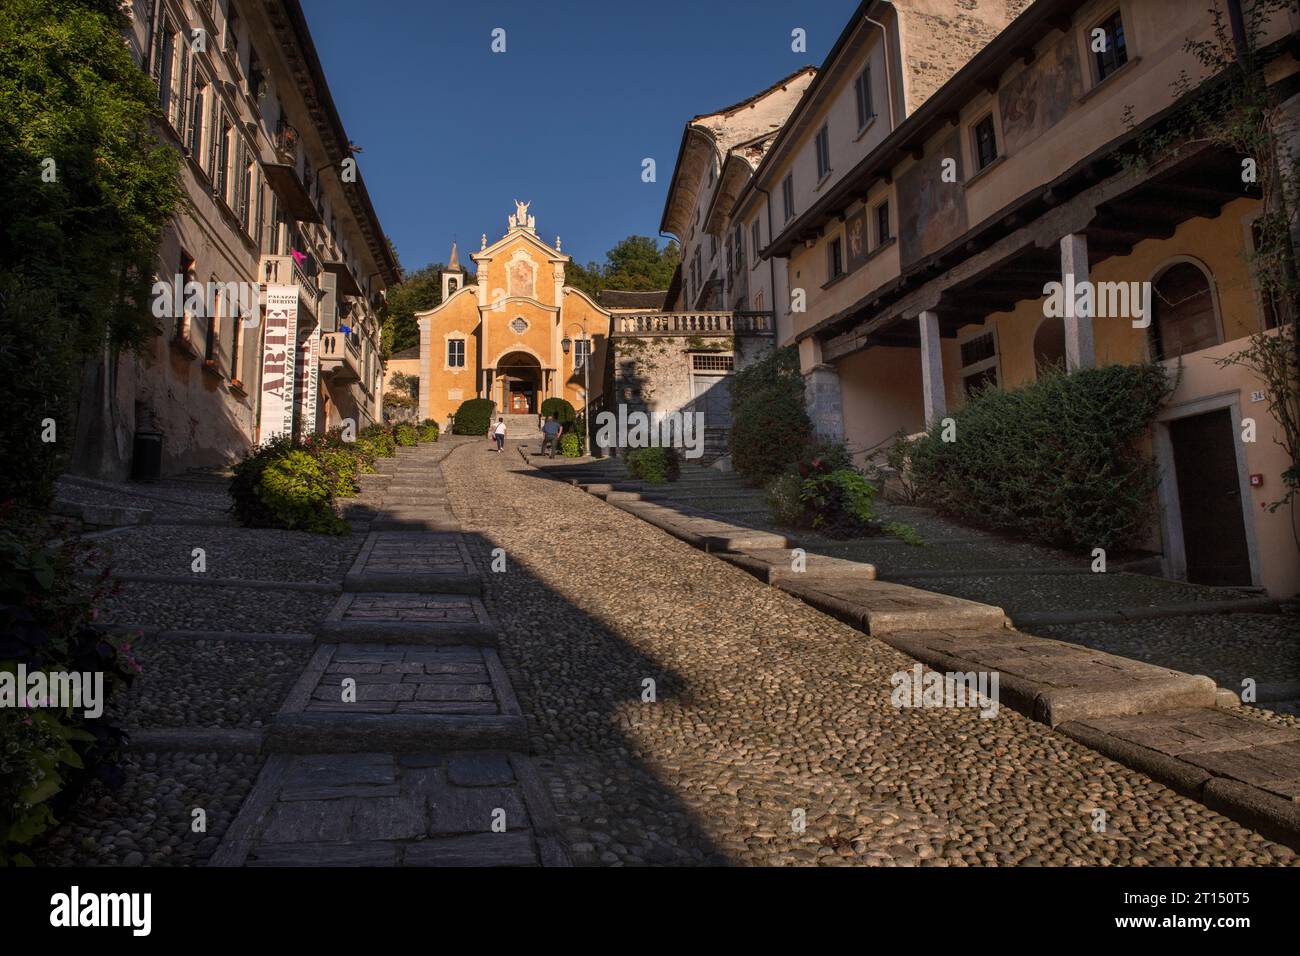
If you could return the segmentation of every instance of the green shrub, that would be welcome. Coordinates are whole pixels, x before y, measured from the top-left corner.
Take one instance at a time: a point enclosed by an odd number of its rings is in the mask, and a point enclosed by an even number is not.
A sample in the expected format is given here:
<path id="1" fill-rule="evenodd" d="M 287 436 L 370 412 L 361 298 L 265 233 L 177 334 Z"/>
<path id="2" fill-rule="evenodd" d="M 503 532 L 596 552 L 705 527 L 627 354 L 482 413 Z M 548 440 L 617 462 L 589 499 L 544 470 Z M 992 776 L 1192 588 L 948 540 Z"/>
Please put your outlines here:
<path id="1" fill-rule="evenodd" d="M 860 472 L 844 468 L 815 472 L 803 480 L 799 497 L 810 520 L 810 528 L 833 538 L 860 537 L 870 532 L 873 513 L 874 488 Z"/>
<path id="2" fill-rule="evenodd" d="M 733 402 L 733 419 L 729 437 L 732 466 L 739 475 L 752 484 L 763 485 L 803 458 L 812 434 L 812 427 L 804 407 L 802 393 L 797 393 L 784 384 L 775 384 L 758 390 L 738 408 Z"/>
<path id="3" fill-rule="evenodd" d="M 397 444 L 395 434 L 392 428 L 379 424 L 374 424 L 361 429 L 357 434 L 358 441 L 365 439 L 373 450 L 376 457 L 395 457 Z"/>
<path id="4" fill-rule="evenodd" d="M 626 455 L 626 466 L 629 474 L 635 478 L 653 484 L 662 484 L 668 482 L 674 482 L 680 477 L 680 458 L 676 448 L 651 447 L 631 450 Z"/>
<path id="5" fill-rule="evenodd" d="M 580 457 L 582 453 L 581 441 L 578 435 L 574 432 L 569 432 L 562 435 L 560 442 L 560 450 L 562 457 Z"/>
<path id="6" fill-rule="evenodd" d="M 496 404 L 489 399 L 481 398 L 464 400 L 454 413 L 453 426 L 453 433 L 459 435 L 486 436 Z"/>
<path id="7" fill-rule="evenodd" d="M 805 504 L 801 497 L 804 480 L 793 468 L 778 476 L 769 483 L 766 490 L 767 504 L 774 520 L 780 525 L 788 527 L 801 527 L 805 525 Z"/>
<path id="8" fill-rule="evenodd" d="M 233 502 L 231 511 L 239 524 L 248 527 L 276 527 L 276 517 L 262 497 L 260 490 L 262 476 L 271 462 L 286 455 L 293 447 L 292 438 L 286 435 L 272 439 L 258 447 L 233 467 L 233 477 L 229 492 Z"/>
<path id="9" fill-rule="evenodd" d="M 331 479 L 317 459 L 302 450 L 294 449 L 268 463 L 262 473 L 257 492 L 263 504 L 272 517 L 274 527 L 296 530 L 338 534 L 347 533 L 349 527 L 333 509 Z"/>
<path id="10" fill-rule="evenodd" d="M 1166 371 L 1155 365 L 1114 366 L 1066 374 L 1049 373 L 1035 382 L 1012 390 L 985 389 L 952 415 L 956 441 L 943 442 L 943 422 L 939 420 L 912 450 L 913 476 L 924 499 L 946 513 L 973 524 L 988 527 L 1049 544 L 1073 548 L 1119 548 L 1141 545 L 1154 512 L 1152 502 L 1157 480 L 1156 466 L 1141 444 L 1175 384 Z"/>
<path id="11" fill-rule="evenodd" d="M 543 418 L 549 415 L 554 417 L 563 427 L 563 431 L 567 433 L 573 430 L 577 418 L 577 414 L 572 404 L 563 398 L 554 397 L 544 400 L 540 407 L 540 413 Z"/>
<path id="12" fill-rule="evenodd" d="M 440 434 L 440 428 L 437 422 L 432 419 L 426 419 L 418 426 L 419 438 L 420 442 L 436 442 Z"/>
<path id="13" fill-rule="evenodd" d="M 326 448 L 318 449 L 313 455 L 320 465 L 329 480 L 332 497 L 353 497 L 359 490 L 356 480 L 361 465 L 357 455 L 342 448 Z"/>
<path id="14" fill-rule="evenodd" d="M 0 671 L 16 674 L 21 663 L 30 676 L 34 671 L 103 674 L 104 701 L 109 700 L 140 671 L 127 638 L 113 638 L 92 622 L 98 615 L 98 604 L 111 589 L 108 571 L 90 580 L 78 578 L 77 571 L 89 554 L 84 544 L 65 544 L 56 549 L 42 540 L 43 530 L 29 525 L 21 530 L 0 526 Z M 109 714 L 88 718 L 82 708 L 0 707 L 0 866 L 32 864 L 25 849 L 57 823 L 59 815 L 72 805 L 86 783 L 95 778 L 113 788 L 125 779 L 119 764 L 124 733 Z"/>
<path id="15" fill-rule="evenodd" d="M 420 440 L 418 430 L 414 424 L 407 422 L 403 422 L 396 425 L 393 430 L 394 439 L 397 446 L 404 447 L 413 447 L 418 445 Z"/>

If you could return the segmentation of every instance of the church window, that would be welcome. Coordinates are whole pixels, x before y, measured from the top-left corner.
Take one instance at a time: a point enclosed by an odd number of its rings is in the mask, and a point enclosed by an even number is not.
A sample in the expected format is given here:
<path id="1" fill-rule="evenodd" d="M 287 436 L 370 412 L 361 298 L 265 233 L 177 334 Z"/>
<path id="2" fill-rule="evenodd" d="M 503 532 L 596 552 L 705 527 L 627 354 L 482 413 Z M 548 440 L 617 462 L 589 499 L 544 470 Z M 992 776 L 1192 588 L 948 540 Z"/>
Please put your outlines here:
<path id="1" fill-rule="evenodd" d="M 510 323 L 510 327 L 516 334 L 522 334 L 528 327 L 528 323 L 521 317 L 517 317 Z"/>
<path id="2" fill-rule="evenodd" d="M 465 367 L 465 341 L 462 339 L 449 339 L 447 342 L 447 364 L 449 368 L 461 368 Z"/>

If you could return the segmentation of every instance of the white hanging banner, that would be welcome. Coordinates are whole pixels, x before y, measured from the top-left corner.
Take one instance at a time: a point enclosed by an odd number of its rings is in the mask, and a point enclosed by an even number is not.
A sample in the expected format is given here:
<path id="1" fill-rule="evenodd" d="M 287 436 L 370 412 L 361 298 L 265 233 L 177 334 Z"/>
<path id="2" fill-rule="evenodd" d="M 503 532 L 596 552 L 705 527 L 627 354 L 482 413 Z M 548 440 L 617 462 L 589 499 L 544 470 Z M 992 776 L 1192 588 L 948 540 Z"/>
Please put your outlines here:
<path id="1" fill-rule="evenodd" d="M 296 376 L 299 407 L 300 435 L 310 435 L 315 433 L 317 405 L 319 361 L 321 332 L 320 328 L 317 324 L 299 343 Z"/>
<path id="2" fill-rule="evenodd" d="M 261 377 L 261 403 L 259 436 L 262 443 L 281 435 L 292 434 L 294 409 L 295 348 L 297 331 L 298 287 L 294 285 L 267 284 L 266 288 L 265 331 L 262 350 Z"/>

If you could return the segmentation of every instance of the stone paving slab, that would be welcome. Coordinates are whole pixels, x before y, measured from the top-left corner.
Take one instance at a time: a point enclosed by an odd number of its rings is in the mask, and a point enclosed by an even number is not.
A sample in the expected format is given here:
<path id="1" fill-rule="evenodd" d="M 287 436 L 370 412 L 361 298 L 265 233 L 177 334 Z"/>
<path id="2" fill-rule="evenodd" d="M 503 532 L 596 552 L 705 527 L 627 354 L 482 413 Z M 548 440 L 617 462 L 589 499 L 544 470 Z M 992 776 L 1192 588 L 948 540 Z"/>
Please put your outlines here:
<path id="1" fill-rule="evenodd" d="M 477 594 L 482 590 L 481 578 L 461 535 L 455 533 L 371 532 L 343 584 L 348 591 L 377 591 L 381 592 L 418 591 Z"/>
<path id="2" fill-rule="evenodd" d="M 211 861 L 214 866 L 528 866 L 568 862 L 554 837 L 553 816 L 547 805 L 537 805 L 540 792 L 525 761 L 516 754 L 494 752 L 459 755 L 437 752 L 403 755 L 368 751 L 360 754 L 274 755 Z"/>
<path id="3" fill-rule="evenodd" d="M 778 578 L 776 585 L 785 591 L 877 637 L 903 631 L 956 628 L 1002 628 L 1006 616 L 999 607 L 930 592 L 891 582 L 854 578 L 843 575 L 812 578 L 794 575 Z"/>
<path id="4" fill-rule="evenodd" d="M 1276 726 L 1221 710 L 1193 708 L 1156 715 L 1091 718 L 1063 724 L 1058 730 L 1103 753 L 1142 769 L 1161 781 L 1293 848 L 1300 847 L 1300 732 L 1288 726 Z"/>
<path id="5" fill-rule="evenodd" d="M 415 644 L 494 644 L 496 631 L 480 598 L 467 594 L 446 594 L 423 592 L 344 592 L 328 616 L 317 628 L 317 640 L 324 642 L 353 641 L 403 641 Z"/>
<path id="6" fill-rule="evenodd" d="M 1082 647 L 1041 639 L 1009 629 L 971 632 L 911 631 L 881 635 L 882 640 L 933 668 L 945 672 L 998 671 L 1001 695 L 1009 706 L 1052 727 L 1072 720 L 1157 712 L 1196 707 L 1214 707 L 1216 685 L 1208 678 L 1190 675 Z"/>
<path id="7" fill-rule="evenodd" d="M 848 560 L 812 553 L 804 552 L 802 556 L 803 570 L 799 571 L 794 570 L 795 558 L 794 550 L 789 548 L 746 548 L 741 551 L 718 554 L 723 560 L 743 568 L 767 583 L 775 583 L 781 579 L 817 581 L 833 579 L 856 580 L 875 580 L 877 575 L 875 566 L 869 563 Z"/>

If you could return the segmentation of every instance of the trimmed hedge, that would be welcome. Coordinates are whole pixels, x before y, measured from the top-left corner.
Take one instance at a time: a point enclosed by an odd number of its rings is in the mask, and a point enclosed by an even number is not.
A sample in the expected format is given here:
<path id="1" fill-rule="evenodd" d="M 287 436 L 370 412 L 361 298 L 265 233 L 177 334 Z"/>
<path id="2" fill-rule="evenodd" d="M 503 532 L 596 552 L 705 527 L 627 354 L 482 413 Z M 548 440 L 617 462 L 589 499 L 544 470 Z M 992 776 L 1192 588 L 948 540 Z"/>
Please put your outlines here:
<path id="1" fill-rule="evenodd" d="M 634 478 L 653 484 L 659 484 L 677 481 L 680 476 L 680 457 L 676 448 L 666 447 L 651 447 L 631 450 L 626 454 L 626 467 L 629 474 Z"/>
<path id="2" fill-rule="evenodd" d="M 756 485 L 764 484 L 801 460 L 812 437 L 812 426 L 804 407 L 802 393 L 795 393 L 785 385 L 771 385 L 758 391 L 738 409 L 733 403 L 733 420 L 729 437 L 732 466 L 746 481 Z"/>
<path id="3" fill-rule="evenodd" d="M 563 457 L 580 457 L 582 453 L 582 444 L 579 435 L 575 432 L 569 432 L 562 435 L 560 442 L 560 452 Z"/>
<path id="4" fill-rule="evenodd" d="M 732 419 L 729 440 L 732 466 L 743 479 L 755 485 L 764 485 L 804 459 L 814 432 L 804 404 L 804 391 L 797 350 L 787 347 L 772 352 L 753 364 L 735 373 L 730 384 Z"/>
<path id="5" fill-rule="evenodd" d="M 422 442 L 436 442 L 440 434 L 440 427 L 436 421 L 432 419 L 426 419 L 418 426 L 419 440 Z"/>
<path id="6" fill-rule="evenodd" d="M 913 477 L 923 500 L 966 522 L 1057 546 L 1082 549 L 1139 547 L 1155 512 L 1152 501 L 1158 479 L 1156 465 L 1142 445 L 1157 414 L 1176 384 L 1165 370 L 1155 365 L 1116 365 L 1066 374 L 1051 371 L 1035 382 L 1012 390 L 985 389 L 952 414 L 956 440 L 943 442 L 943 421 L 938 421 L 911 451 Z"/>
<path id="7" fill-rule="evenodd" d="M 572 404 L 563 398 L 553 397 L 542 401 L 540 408 L 540 415 L 544 418 L 549 415 L 562 425 L 565 433 L 572 431 L 578 415 Z"/>
<path id="8" fill-rule="evenodd" d="M 453 434 L 483 436 L 487 434 L 496 404 L 492 400 L 484 398 L 474 398 L 463 401 L 454 414 L 453 425 Z"/>

